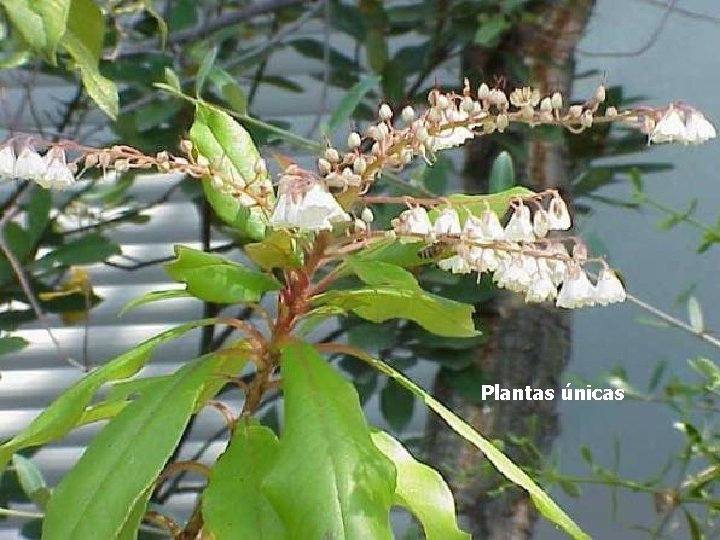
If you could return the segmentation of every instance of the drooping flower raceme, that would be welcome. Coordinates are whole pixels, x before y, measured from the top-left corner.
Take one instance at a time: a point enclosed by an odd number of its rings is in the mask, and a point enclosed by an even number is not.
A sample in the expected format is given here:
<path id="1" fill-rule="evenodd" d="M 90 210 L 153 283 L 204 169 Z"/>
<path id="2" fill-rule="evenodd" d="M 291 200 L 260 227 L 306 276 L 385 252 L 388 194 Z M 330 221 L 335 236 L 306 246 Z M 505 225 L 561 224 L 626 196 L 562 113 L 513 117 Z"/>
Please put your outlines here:
<path id="1" fill-rule="evenodd" d="M 716 137 L 716 131 L 714 127 L 701 112 L 687 105 L 682 104 L 678 105 L 670 105 L 653 127 L 649 134 L 649 142 L 654 143 L 677 142 L 684 144 L 700 144 Z"/>

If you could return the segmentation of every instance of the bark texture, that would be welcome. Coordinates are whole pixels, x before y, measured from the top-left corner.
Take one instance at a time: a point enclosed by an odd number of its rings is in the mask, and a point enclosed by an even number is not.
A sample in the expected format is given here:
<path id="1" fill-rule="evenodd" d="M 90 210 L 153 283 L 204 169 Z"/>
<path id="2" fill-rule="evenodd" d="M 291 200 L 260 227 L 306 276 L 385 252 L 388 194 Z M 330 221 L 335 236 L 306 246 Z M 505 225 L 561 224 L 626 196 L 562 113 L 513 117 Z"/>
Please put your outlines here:
<path id="1" fill-rule="evenodd" d="M 558 388 L 559 379 L 570 357 L 570 318 L 552 306 L 525 304 L 521 295 L 500 292 L 494 300 L 476 307 L 487 334 L 487 343 L 476 351 L 475 363 L 491 382 L 506 388 Z M 484 80 L 492 82 L 494 76 L 505 76 L 508 88 L 531 84 L 545 93 L 556 91 L 569 95 L 573 74 L 573 50 L 580 38 L 592 10 L 594 0 L 578 0 L 566 2 L 548 0 L 531 3 L 528 8 L 535 16 L 535 22 L 517 25 L 499 47 L 491 50 L 469 47 L 464 54 L 465 74 L 469 74 L 472 81 Z M 496 490 L 505 483 L 475 448 L 461 441 L 438 420 L 430 418 L 427 432 L 428 459 L 441 470 L 454 492 L 466 528 L 476 539 L 517 540 L 530 538 L 538 514 L 525 491 L 514 488 Z M 438 376 L 434 390 L 435 395 L 488 437 L 505 441 L 505 450 L 516 463 L 534 466 L 538 458 L 521 445 L 513 444 L 513 437 L 525 438 L 543 453 L 549 451 L 559 429 L 555 401 L 490 401 L 485 407 L 467 400 L 457 394 Z M 524 149 L 525 160 L 515 160 L 517 181 L 535 190 L 567 187 L 570 175 L 566 144 L 562 140 L 542 138 L 531 131 L 525 135 L 508 135 Z M 500 148 L 489 139 L 480 138 L 467 148 L 465 175 L 465 192 L 486 192 L 489 169 Z M 513 76 L 513 63 L 519 60 L 526 67 L 528 79 L 520 80 Z"/>

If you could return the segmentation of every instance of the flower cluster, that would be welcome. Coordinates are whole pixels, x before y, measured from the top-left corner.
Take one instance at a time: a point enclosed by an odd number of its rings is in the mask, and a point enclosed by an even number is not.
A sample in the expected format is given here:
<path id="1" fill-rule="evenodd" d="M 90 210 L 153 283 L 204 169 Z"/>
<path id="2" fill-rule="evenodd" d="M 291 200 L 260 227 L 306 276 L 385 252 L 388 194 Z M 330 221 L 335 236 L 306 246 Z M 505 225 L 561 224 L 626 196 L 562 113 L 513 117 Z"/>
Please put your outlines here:
<path id="1" fill-rule="evenodd" d="M 403 242 L 416 242 L 420 240 L 442 243 L 452 247 L 453 254 L 437 262 L 441 269 L 459 274 L 478 272 L 478 282 L 483 273 L 491 273 L 496 286 L 523 293 L 527 302 L 555 301 L 558 307 L 573 308 L 624 301 L 625 293 L 621 283 L 613 271 L 602 261 L 602 268 L 594 285 L 582 268 L 588 261 L 585 247 L 577 239 L 571 257 L 561 239 L 547 238 L 547 232 L 567 230 L 572 224 L 566 205 L 557 193 L 553 191 L 547 209 L 535 197 L 530 201 L 535 207 L 533 212 L 523 199 L 516 199 L 511 215 L 504 226 L 494 211 L 487 207 L 479 216 L 468 215 L 463 225 L 456 209 L 449 206 L 439 211 L 434 220 L 424 207 L 416 206 L 402 212 L 393 222 L 393 234 Z"/>
<path id="2" fill-rule="evenodd" d="M 42 156 L 26 141 L 21 147 L 20 152 L 16 155 L 14 145 L 10 142 L 5 143 L 0 149 L 0 179 L 5 180 L 17 178 L 31 180 L 45 188 L 64 189 L 75 184 L 75 167 L 67 163 L 65 151 L 62 147 L 56 146 L 52 147 Z"/>
<path id="3" fill-rule="evenodd" d="M 658 112 L 657 119 L 648 116 L 645 122 L 644 129 L 649 136 L 649 142 L 654 143 L 677 142 L 684 144 L 702 144 L 708 140 L 716 137 L 716 131 L 714 127 L 704 116 L 701 112 L 687 105 L 681 104 L 671 104 L 666 110 Z"/>

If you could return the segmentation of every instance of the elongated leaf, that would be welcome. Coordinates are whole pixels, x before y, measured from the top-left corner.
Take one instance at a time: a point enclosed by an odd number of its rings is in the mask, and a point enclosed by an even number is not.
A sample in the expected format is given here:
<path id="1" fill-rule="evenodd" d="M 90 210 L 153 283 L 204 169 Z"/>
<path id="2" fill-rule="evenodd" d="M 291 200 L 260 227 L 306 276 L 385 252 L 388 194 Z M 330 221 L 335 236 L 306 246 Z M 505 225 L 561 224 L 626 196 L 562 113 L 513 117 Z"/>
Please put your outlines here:
<path id="1" fill-rule="evenodd" d="M 70 0 L 43 0 L 34 3 L 35 9 L 42 18 L 46 41 L 45 46 L 46 53 L 51 63 L 55 64 L 55 55 L 57 47 L 66 30 L 71 2 Z"/>
<path id="2" fill-rule="evenodd" d="M 38 51 L 45 50 L 48 42 L 45 30 L 45 26 L 42 18 L 40 14 L 33 10 L 28 0 L 3 0 L 0 2 L 4 7 L 9 19 L 22 36 L 32 48 Z"/>
<path id="3" fill-rule="evenodd" d="M 3 355 L 19 351 L 26 347 L 28 345 L 28 341 L 21 337 L 15 336 L 8 336 L 0 338 L 0 355 Z"/>
<path id="4" fill-rule="evenodd" d="M 243 179 L 247 191 L 257 196 L 268 193 L 267 203 L 272 206 L 274 200 L 272 186 L 268 176 L 256 179 L 255 166 L 260 156 L 247 131 L 224 112 L 199 102 L 196 107 L 195 120 L 190 130 L 190 138 L 200 154 L 207 158 L 213 169 L 227 179 Z M 218 217 L 244 235 L 257 241 L 265 237 L 268 221 L 268 211 L 256 205 L 254 200 L 246 195 L 240 197 L 222 191 L 213 186 L 212 182 L 206 179 L 203 183 L 203 189 L 206 197 Z"/>
<path id="5" fill-rule="evenodd" d="M 188 292 L 196 297 L 209 302 L 226 303 L 257 302 L 265 292 L 280 289 L 281 285 L 274 277 L 249 270 L 239 264 L 220 256 L 177 245 L 174 250 L 178 258 L 165 266 L 167 272 L 174 279 L 186 283 Z"/>
<path id="6" fill-rule="evenodd" d="M 205 319 L 180 325 L 145 341 L 129 351 L 119 356 L 87 375 L 68 389 L 42 412 L 20 433 L 0 447 L 0 471 L 4 469 L 12 454 L 20 449 L 44 444 L 63 437 L 78 424 L 97 389 L 103 384 L 109 381 L 128 378 L 135 374 L 148 361 L 153 350 L 162 343 L 174 339 L 187 332 L 202 325 L 214 324 L 216 319 Z"/>
<path id="7" fill-rule="evenodd" d="M 380 76 L 369 76 L 363 78 L 352 87 L 344 96 L 332 113 L 329 120 L 322 130 L 325 136 L 331 135 L 342 126 L 343 123 L 347 122 L 357 107 L 368 92 L 373 89 L 378 87 L 380 80 Z"/>
<path id="8" fill-rule="evenodd" d="M 60 43 L 70 55 L 79 71 L 85 88 L 89 95 L 104 112 L 113 119 L 117 118 L 118 108 L 118 93 L 114 82 L 100 74 L 99 67 L 100 54 L 102 50 L 102 42 L 105 30 L 104 20 L 99 7 L 91 0 L 73 0 L 71 7 L 73 16 L 69 17 L 66 31 Z"/>
<path id="9" fill-rule="evenodd" d="M 516 186 L 504 191 L 487 195 L 476 195 L 454 194 L 448 196 L 447 198 L 453 208 L 457 210 L 462 220 L 466 218 L 468 213 L 473 215 L 478 216 L 489 206 L 491 210 L 500 216 L 504 215 L 510 203 L 514 198 L 531 196 L 534 192 L 526 188 L 520 186 Z M 433 209 L 430 213 L 431 219 L 435 219 L 439 210 Z"/>
<path id="10" fill-rule="evenodd" d="M 510 154 L 506 151 L 502 151 L 495 159 L 492 166 L 489 179 L 489 193 L 500 193 L 512 188 L 515 184 L 515 176 L 513 164 Z"/>
<path id="11" fill-rule="evenodd" d="M 350 311 L 367 320 L 378 322 L 396 318 L 412 320 L 430 332 L 447 337 L 471 337 L 480 334 L 475 328 L 472 317 L 474 310 L 473 306 L 457 302 L 419 290 L 414 290 L 386 287 L 376 287 L 347 291 L 333 291 L 316 296 L 312 304 L 340 308 L 346 311 Z"/>
<path id="12" fill-rule="evenodd" d="M 118 244 L 97 233 L 91 233 L 76 240 L 57 248 L 30 265 L 33 270 L 47 270 L 60 265 L 80 265 L 101 262 L 113 255 L 120 253 L 120 248 Z"/>
<path id="13" fill-rule="evenodd" d="M 471 536 L 459 529 L 456 519 L 454 499 L 449 488 L 440 474 L 430 467 L 416 460 L 400 443 L 387 433 L 377 431 L 372 433 L 373 442 L 394 464 L 397 471 L 397 479 L 395 496 L 397 504 L 405 507 L 413 513 L 423 526 L 426 540 L 470 540 Z"/>
<path id="14" fill-rule="evenodd" d="M 217 46 L 212 46 L 206 53 L 198 69 L 195 86 L 195 93 L 199 98 L 208 75 L 215 62 L 217 56 L 218 50 Z"/>
<path id="15" fill-rule="evenodd" d="M 116 540 L 137 540 L 138 536 L 138 530 L 147 507 L 151 495 L 154 489 L 150 488 L 145 493 L 140 496 L 134 504 L 126 520 L 116 538 Z"/>
<path id="16" fill-rule="evenodd" d="M 250 538 L 260 540 L 283 540 L 286 536 L 282 523 L 273 507 L 261 490 L 262 482 L 275 463 L 280 444 L 271 429 L 248 421 L 239 421 L 227 449 L 212 468 L 207 487 L 203 493 L 203 508 L 204 528 L 216 540 L 234 540 L 244 538 Z"/>
<path id="17" fill-rule="evenodd" d="M 355 257 L 350 257 L 346 259 L 347 266 L 365 283 L 371 286 L 391 286 L 403 289 L 420 291 L 420 287 L 414 276 L 409 272 L 398 266 L 388 263 L 380 261 L 370 261 Z"/>
<path id="18" fill-rule="evenodd" d="M 694 331 L 699 333 L 704 330 L 704 319 L 701 306 L 699 302 L 695 296 L 690 296 L 687 303 L 688 315 L 689 317 L 690 325 Z"/>
<path id="19" fill-rule="evenodd" d="M 283 380 L 285 423 L 280 442 L 280 451 L 275 465 L 263 484 L 263 488 L 292 538 L 305 539 L 333 538 L 351 540 L 390 539 L 389 511 L 395 486 L 395 473 L 391 462 L 374 446 L 355 390 L 309 345 L 297 342 L 286 345 L 282 351 L 281 369 Z"/>
<path id="20" fill-rule="evenodd" d="M 49 490 L 41 472 L 32 461 L 19 454 L 13 456 L 12 462 L 21 487 L 26 496 L 37 505 L 40 509 L 44 509 L 50 494 Z"/>
<path id="21" fill-rule="evenodd" d="M 201 387 L 217 360 L 211 357 L 198 359 L 182 368 L 155 391 L 145 394 L 129 405 L 100 432 L 71 471 L 54 490 L 48 505 L 43 525 L 43 540 L 78 540 L 117 539 L 130 518 L 134 517 L 135 503 L 149 490 L 179 441 L 192 413 Z"/>
<path id="22" fill-rule="evenodd" d="M 171 290 L 153 291 L 129 302 L 122 308 L 118 316 L 120 317 L 129 311 L 140 306 L 147 304 L 170 299 L 184 298 L 188 298 L 192 296 L 185 290 L 181 289 L 173 289 Z"/>
<path id="23" fill-rule="evenodd" d="M 374 367 L 382 373 L 390 377 L 422 399 L 428 407 L 436 413 L 457 433 L 464 439 L 476 446 L 497 469 L 512 482 L 526 490 L 541 514 L 560 527 L 574 539 L 583 540 L 590 540 L 589 536 L 580 529 L 572 520 L 531 478 L 477 431 L 425 391 L 399 372 L 385 363 L 366 354 L 358 349 L 342 351 L 348 354 L 352 354 Z"/>

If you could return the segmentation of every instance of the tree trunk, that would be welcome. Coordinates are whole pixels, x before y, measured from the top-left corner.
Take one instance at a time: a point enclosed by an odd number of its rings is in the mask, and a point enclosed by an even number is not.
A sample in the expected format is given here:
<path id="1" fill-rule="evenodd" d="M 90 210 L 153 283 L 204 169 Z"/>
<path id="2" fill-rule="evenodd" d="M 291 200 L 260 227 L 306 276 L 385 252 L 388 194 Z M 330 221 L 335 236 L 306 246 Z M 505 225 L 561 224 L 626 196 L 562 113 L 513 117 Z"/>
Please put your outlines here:
<path id="1" fill-rule="evenodd" d="M 525 304 L 522 295 L 500 291 L 493 301 L 476 306 L 487 333 L 487 343 L 476 351 L 475 363 L 491 382 L 505 388 L 554 388 L 558 397 L 559 379 L 570 357 L 570 316 L 548 304 Z M 481 73 L 490 84 L 494 75 L 506 76 L 508 89 L 529 84 L 539 88 L 543 94 L 559 91 L 565 96 L 569 95 L 573 72 L 572 54 L 591 12 L 595 0 L 577 0 L 570 2 L 545 1 L 532 2 L 529 7 L 539 23 L 517 25 L 498 48 L 492 50 L 470 47 L 464 53 L 465 73 L 474 81 L 482 80 Z M 526 492 L 515 488 L 496 490 L 507 484 L 475 448 L 462 441 L 440 421 L 430 417 L 427 433 L 428 460 L 441 470 L 454 492 L 466 528 L 477 539 L 517 540 L 530 538 L 538 515 Z M 513 443 L 517 438 L 527 440 L 542 453 L 548 452 L 559 430 L 555 401 L 488 401 L 483 407 L 455 393 L 439 376 L 435 382 L 434 394 L 490 439 L 505 441 L 504 449 L 516 463 L 532 467 L 538 464 L 538 457 L 524 446 Z M 542 139 L 530 131 L 529 136 L 517 134 L 508 135 L 525 149 L 526 160 L 520 161 L 514 155 L 518 182 L 536 190 L 567 187 L 570 175 L 565 142 Z M 501 147 L 489 138 L 480 138 L 468 147 L 465 172 L 467 193 L 487 191 L 487 180 L 492 162 Z M 520 60 L 528 70 L 523 81 L 512 75 L 513 62 Z"/>

